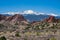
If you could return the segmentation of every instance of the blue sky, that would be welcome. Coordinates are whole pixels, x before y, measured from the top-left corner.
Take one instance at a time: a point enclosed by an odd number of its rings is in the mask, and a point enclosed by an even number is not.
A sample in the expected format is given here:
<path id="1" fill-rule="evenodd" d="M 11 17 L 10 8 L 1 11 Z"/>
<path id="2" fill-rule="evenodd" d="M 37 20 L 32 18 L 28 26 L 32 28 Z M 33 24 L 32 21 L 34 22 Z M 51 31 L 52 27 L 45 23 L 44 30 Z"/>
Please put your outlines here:
<path id="1" fill-rule="evenodd" d="M 60 15 L 60 0 L 0 0 L 0 13 L 9 12 L 15 12 L 19 11 L 20 12 L 26 10 L 33 10 L 38 12 L 49 13 L 54 13 Z"/>

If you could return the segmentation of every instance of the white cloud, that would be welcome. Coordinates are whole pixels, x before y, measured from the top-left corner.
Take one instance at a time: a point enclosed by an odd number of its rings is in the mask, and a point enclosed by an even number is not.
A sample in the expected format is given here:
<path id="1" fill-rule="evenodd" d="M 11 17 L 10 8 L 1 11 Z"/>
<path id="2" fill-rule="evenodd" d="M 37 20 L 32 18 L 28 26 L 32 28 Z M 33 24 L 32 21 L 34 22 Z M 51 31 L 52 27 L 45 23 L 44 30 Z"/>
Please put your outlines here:
<path id="1" fill-rule="evenodd" d="M 59 15 L 53 13 L 49 13 L 48 15 L 57 16 Z"/>
<path id="2" fill-rule="evenodd" d="M 50 13 L 46 14 L 48 13 L 36 12 L 32 10 L 26 10 L 22 12 L 11 12 L 1 13 L 4 14 L 14 15 L 17 14 L 23 14 L 21 15 L 26 14 L 30 14 L 41 15 L 39 14 L 44 15 L 48 15 L 57 16 L 59 16 L 53 13 Z"/>
<path id="3" fill-rule="evenodd" d="M 8 14 L 14 15 L 15 14 L 19 14 L 19 12 L 8 12 Z"/>
<path id="4" fill-rule="evenodd" d="M 1 13 L 3 14 L 7 14 L 11 15 L 20 14 L 19 12 L 7 12 L 5 13 Z"/>
<path id="5" fill-rule="evenodd" d="M 39 14 L 43 15 L 46 13 L 44 13 L 38 12 L 40 13 L 36 13 L 36 15 L 41 15 Z"/>
<path id="6" fill-rule="evenodd" d="M 42 15 L 46 13 L 36 12 L 32 10 L 27 10 L 22 13 L 23 14 L 33 14 L 38 15 L 42 14 Z"/>
<path id="7" fill-rule="evenodd" d="M 35 12 L 32 10 L 27 10 L 22 13 L 26 14 L 33 14 Z"/>

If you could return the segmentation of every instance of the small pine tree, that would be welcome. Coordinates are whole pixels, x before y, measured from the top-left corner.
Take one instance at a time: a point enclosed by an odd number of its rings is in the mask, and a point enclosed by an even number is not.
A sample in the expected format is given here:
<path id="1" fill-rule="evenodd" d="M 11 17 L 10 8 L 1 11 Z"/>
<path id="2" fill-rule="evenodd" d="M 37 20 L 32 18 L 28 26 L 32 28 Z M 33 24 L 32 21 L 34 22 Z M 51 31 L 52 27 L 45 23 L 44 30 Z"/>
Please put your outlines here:
<path id="1" fill-rule="evenodd" d="M 18 25 L 17 21 L 15 24 L 16 25 Z"/>
<path id="2" fill-rule="evenodd" d="M 16 37 L 20 37 L 19 33 L 18 31 L 15 35 Z"/>
<path id="3" fill-rule="evenodd" d="M 3 35 L 0 39 L 1 40 L 7 40 Z"/>

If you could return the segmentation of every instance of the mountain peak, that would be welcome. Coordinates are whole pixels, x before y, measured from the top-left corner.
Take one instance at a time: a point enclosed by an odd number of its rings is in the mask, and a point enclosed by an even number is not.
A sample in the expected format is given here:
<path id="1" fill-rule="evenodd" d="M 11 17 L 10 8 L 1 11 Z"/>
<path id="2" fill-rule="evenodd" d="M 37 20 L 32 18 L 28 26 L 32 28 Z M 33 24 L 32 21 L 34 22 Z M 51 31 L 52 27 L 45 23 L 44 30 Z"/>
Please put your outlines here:
<path id="1" fill-rule="evenodd" d="M 58 19 L 55 18 L 55 16 L 48 16 L 50 17 L 44 20 L 47 22 L 58 22 Z"/>
<path id="2" fill-rule="evenodd" d="M 55 17 L 54 16 L 50 16 L 47 20 L 49 21 L 47 22 L 51 22 L 55 20 Z"/>
<path id="3" fill-rule="evenodd" d="M 25 20 L 26 21 L 23 16 L 19 14 L 14 14 L 16 15 L 11 16 L 6 20 L 11 21 L 24 21 Z"/>

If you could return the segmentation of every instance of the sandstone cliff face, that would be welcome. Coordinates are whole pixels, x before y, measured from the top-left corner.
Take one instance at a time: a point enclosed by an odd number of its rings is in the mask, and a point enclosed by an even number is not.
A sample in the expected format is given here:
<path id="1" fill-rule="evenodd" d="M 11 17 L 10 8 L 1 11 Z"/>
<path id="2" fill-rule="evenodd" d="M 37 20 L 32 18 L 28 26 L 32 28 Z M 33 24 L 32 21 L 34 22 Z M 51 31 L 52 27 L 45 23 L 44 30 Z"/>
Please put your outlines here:
<path id="1" fill-rule="evenodd" d="M 24 22 L 24 24 L 28 24 L 28 22 L 23 16 L 19 14 L 16 14 L 12 16 L 8 16 L 0 15 L 0 23 L 3 19 L 5 23 L 6 21 L 7 23 L 7 21 L 13 24 L 13 23 L 17 23 L 15 22 L 23 24 Z M 35 24 L 33 25 L 38 24 L 40 24 L 42 22 L 50 22 L 48 23 L 53 22 L 59 22 L 60 20 L 60 19 L 56 19 L 54 16 L 50 16 L 50 17 L 45 19 L 42 21 L 35 21 L 30 24 Z"/>
<path id="2" fill-rule="evenodd" d="M 49 16 L 51 17 L 45 19 L 41 21 L 34 21 L 30 24 L 33 25 L 39 25 L 46 22 L 51 23 L 56 23 L 60 22 L 60 19 L 57 19 L 53 16 Z"/>
<path id="3" fill-rule="evenodd" d="M 57 19 L 53 16 L 50 16 L 50 17 L 44 20 L 45 21 L 50 23 L 51 22 L 58 22 L 59 19 Z"/>
<path id="4" fill-rule="evenodd" d="M 8 16 L 0 15 L 0 21 L 4 20 L 5 22 L 16 23 L 16 22 L 19 23 L 28 23 L 26 19 L 21 15 L 20 14 L 16 14 L 12 16 Z"/>
<path id="5" fill-rule="evenodd" d="M 53 22 L 55 19 L 55 17 L 53 16 L 51 16 L 45 20 L 48 22 Z"/>
<path id="6" fill-rule="evenodd" d="M 24 17 L 22 15 L 16 14 L 12 16 L 11 16 L 6 19 L 8 21 L 26 21 L 26 19 L 24 19 Z"/>

